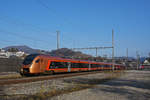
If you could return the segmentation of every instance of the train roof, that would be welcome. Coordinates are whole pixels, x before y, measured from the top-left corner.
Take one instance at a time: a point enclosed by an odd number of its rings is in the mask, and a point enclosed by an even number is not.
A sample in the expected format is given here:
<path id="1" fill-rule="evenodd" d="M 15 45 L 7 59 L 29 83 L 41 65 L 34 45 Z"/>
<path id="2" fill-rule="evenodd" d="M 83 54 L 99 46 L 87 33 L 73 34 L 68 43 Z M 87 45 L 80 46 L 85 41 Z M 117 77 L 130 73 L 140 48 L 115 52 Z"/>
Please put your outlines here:
<path id="1" fill-rule="evenodd" d="M 76 62 L 83 62 L 88 63 L 101 64 L 105 64 L 108 65 L 106 64 L 111 65 L 113 64 L 111 63 L 100 62 L 92 61 L 82 60 L 72 59 L 59 57 L 54 57 L 49 55 L 41 54 L 30 54 L 33 55 L 38 56 L 46 58 L 50 60 L 62 60 Z M 121 65 L 119 64 L 114 64 L 117 65 Z"/>

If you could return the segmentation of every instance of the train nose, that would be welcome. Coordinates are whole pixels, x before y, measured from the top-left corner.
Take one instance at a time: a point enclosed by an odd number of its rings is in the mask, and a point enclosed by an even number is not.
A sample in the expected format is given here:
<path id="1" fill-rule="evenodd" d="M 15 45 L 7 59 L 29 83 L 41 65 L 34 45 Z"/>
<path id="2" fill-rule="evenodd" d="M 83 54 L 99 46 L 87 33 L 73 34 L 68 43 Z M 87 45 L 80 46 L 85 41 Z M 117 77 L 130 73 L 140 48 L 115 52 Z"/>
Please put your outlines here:
<path id="1" fill-rule="evenodd" d="M 22 75 L 25 75 L 30 73 L 30 66 L 32 65 L 22 65 L 22 67 L 20 71 L 21 76 Z"/>

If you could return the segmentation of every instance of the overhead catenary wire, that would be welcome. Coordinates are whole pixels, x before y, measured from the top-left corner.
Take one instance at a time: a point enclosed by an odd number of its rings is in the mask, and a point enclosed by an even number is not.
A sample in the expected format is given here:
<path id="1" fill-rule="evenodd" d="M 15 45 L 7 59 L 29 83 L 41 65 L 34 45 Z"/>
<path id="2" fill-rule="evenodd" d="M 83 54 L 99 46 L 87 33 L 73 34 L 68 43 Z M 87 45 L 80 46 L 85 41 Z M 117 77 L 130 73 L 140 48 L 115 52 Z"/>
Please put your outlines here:
<path id="1" fill-rule="evenodd" d="M 16 20 L 13 19 L 8 16 L 3 17 L 2 18 L 0 14 L 0 22 L 3 23 L 12 24 L 16 26 L 20 26 L 19 27 L 21 26 L 23 30 L 25 27 L 23 26 L 28 26 L 28 25 L 32 26 L 28 29 L 32 29 L 35 28 L 38 29 L 34 31 L 41 31 L 41 28 L 37 27 L 33 26 L 35 25 L 25 23 L 21 21 L 18 21 L 18 19 Z M 43 44 L 48 44 L 48 41 L 45 41 L 41 39 L 36 39 L 38 38 L 31 37 L 28 35 L 24 35 L 19 33 L 19 34 L 15 32 L 11 32 L 3 29 L 1 31 L 0 29 L 1 34 L 2 32 L 8 34 L 12 36 L 17 37 L 28 40 L 28 41 L 32 41 L 33 42 L 37 41 L 40 42 L 38 41 L 45 43 Z M 54 33 L 47 32 L 48 34 L 44 36 L 48 37 L 49 35 L 49 33 L 50 33 L 50 38 L 52 36 L 56 36 L 56 34 Z M 41 36 L 41 33 L 40 34 Z M 43 33 L 42 34 L 43 36 Z"/>
<path id="2" fill-rule="evenodd" d="M 18 20 L 14 19 L 15 18 L 9 17 L 9 16 L 2 16 L 2 15 L 0 15 L 0 22 L 8 23 L 8 24 L 12 24 L 16 26 L 19 26 L 24 29 L 25 27 L 28 27 L 27 30 L 31 30 L 31 31 L 34 31 L 35 34 L 35 31 L 38 32 L 38 34 L 40 34 L 43 35 L 43 31 L 44 29 L 41 28 L 41 27 L 38 26 L 35 26 L 36 25 L 30 24 L 30 23 L 24 22 L 17 19 Z M 46 35 L 51 37 L 55 37 L 56 35 L 55 35 L 55 32 L 47 32 L 47 34 Z M 42 32 L 42 33 L 39 33 Z M 26 26 L 24 27 L 24 26 Z"/>
<path id="3" fill-rule="evenodd" d="M 48 42 L 40 39 L 39 39 L 27 36 L 25 36 L 21 34 L 19 34 L 15 32 L 11 32 L 4 30 L 0 29 L 0 32 L 2 32 L 6 34 L 12 35 L 12 36 L 16 35 L 14 36 L 18 37 L 29 40 L 34 41 L 40 41 L 46 43 Z"/>
<path id="4" fill-rule="evenodd" d="M 9 44 L 16 45 L 21 45 L 19 44 L 23 45 L 27 45 L 26 44 L 20 41 L 20 42 L 13 41 L 0 39 L 0 45 L 1 47 L 0 48 L 2 48 L 2 44 L 6 45 L 6 43 L 9 47 L 11 45 Z M 38 46 L 33 42 L 29 42 L 28 46 L 29 45 L 33 47 L 36 47 L 36 49 L 39 48 L 44 48 L 48 50 L 50 48 L 45 48 L 47 47 L 46 44 L 45 44 Z"/>
<path id="5" fill-rule="evenodd" d="M 57 11 L 52 10 L 49 6 L 42 1 L 40 0 L 35 0 L 35 1 L 45 8 L 50 12 L 52 12 L 51 15 L 53 12 L 53 16 L 57 16 L 59 15 L 55 12 Z M 72 24 L 72 22 L 68 21 L 68 17 L 67 20 L 65 17 L 61 16 L 61 17 L 64 21 L 66 23 Z M 62 26 L 64 24 L 59 24 L 59 26 Z"/>
<path id="6" fill-rule="evenodd" d="M 42 31 L 42 34 L 38 32 L 39 35 L 42 35 L 42 37 L 45 37 L 43 39 L 39 39 L 35 36 L 37 36 L 37 32 L 33 32 L 35 33 L 33 35 L 36 37 L 31 37 L 31 34 L 27 35 L 28 34 L 23 32 L 25 31 L 19 33 L 15 32 L 11 32 L 5 29 L 4 31 L 4 29 L 0 29 L 0 32 L 3 34 L 7 34 L 14 37 L 23 39 L 29 41 L 31 41 L 30 44 L 31 45 L 35 47 L 42 47 L 43 48 L 44 47 L 45 49 L 49 49 L 46 47 L 50 47 L 48 46 L 50 45 L 48 40 L 50 39 L 46 39 L 46 37 L 51 37 L 52 38 L 56 37 L 56 33 L 52 35 L 52 34 L 53 33 L 49 32 L 48 31 L 46 35 L 43 35 L 44 34 Z M 23 22 L 19 22 L 15 20 L 8 21 L 10 20 L 5 19 L 5 16 L 3 19 L 0 15 L 0 22 L 7 23 L 8 24 L 12 24 L 16 26 L 21 26 L 23 29 L 24 27 L 22 26 L 26 25 L 29 25 Z M 17 44 L 18 43 L 20 45 L 19 43 L 21 42 L 19 41 L 20 42 L 15 43 L 15 41 L 13 42 L 9 42 L 10 43 L 14 43 Z M 36 45 L 40 43 L 41 43 L 42 41 L 42 45 Z M 7 35 L 3 35 L 3 37 L 5 36 Z M 9 41 L 4 41 L 7 42 L 8 44 L 8 42 Z M 3 42 L 3 44 L 7 44 L 5 43 Z M 8 17 L 7 15 L 6 19 Z M 38 31 L 40 30 L 35 30 Z M 39 29 L 38 27 L 37 29 Z M 50 33 L 50 35 L 48 34 Z M 43 46 L 45 45 L 45 47 Z M 45 41 L 46 40 L 48 41 Z"/>

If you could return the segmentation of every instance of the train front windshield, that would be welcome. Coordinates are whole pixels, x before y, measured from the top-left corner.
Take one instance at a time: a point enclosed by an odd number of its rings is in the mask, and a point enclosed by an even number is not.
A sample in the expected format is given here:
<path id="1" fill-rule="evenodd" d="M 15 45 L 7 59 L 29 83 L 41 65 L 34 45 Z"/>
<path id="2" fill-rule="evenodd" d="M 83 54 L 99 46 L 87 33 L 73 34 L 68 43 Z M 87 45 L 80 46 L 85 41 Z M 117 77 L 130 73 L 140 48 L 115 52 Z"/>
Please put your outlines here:
<path id="1" fill-rule="evenodd" d="M 39 55 L 40 54 L 30 54 L 32 55 L 28 55 L 24 60 L 23 63 L 24 65 L 28 65 L 31 64 L 35 57 Z"/>

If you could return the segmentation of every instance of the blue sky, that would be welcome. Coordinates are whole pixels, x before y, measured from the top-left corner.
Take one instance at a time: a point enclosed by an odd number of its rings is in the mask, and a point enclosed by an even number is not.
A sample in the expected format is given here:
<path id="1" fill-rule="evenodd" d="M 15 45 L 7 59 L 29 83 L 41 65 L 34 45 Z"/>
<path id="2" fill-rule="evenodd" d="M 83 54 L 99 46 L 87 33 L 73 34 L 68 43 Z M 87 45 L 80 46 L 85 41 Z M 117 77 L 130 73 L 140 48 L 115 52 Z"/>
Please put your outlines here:
<path id="1" fill-rule="evenodd" d="M 0 48 L 11 45 L 27 45 L 33 48 L 48 50 L 56 49 L 56 30 L 60 30 L 60 47 L 74 48 L 81 47 L 111 46 L 111 35 L 112 29 L 114 29 L 115 37 L 115 56 L 126 56 L 126 48 L 130 49 L 129 50 L 129 56 L 136 57 L 136 51 L 138 50 L 141 56 L 147 56 L 150 51 L 149 42 L 150 44 L 150 0 L 0 0 Z M 106 54 L 111 57 L 111 50 L 99 50 L 99 55 L 101 56 Z M 94 51 L 85 50 L 82 52 L 95 55 Z"/>

